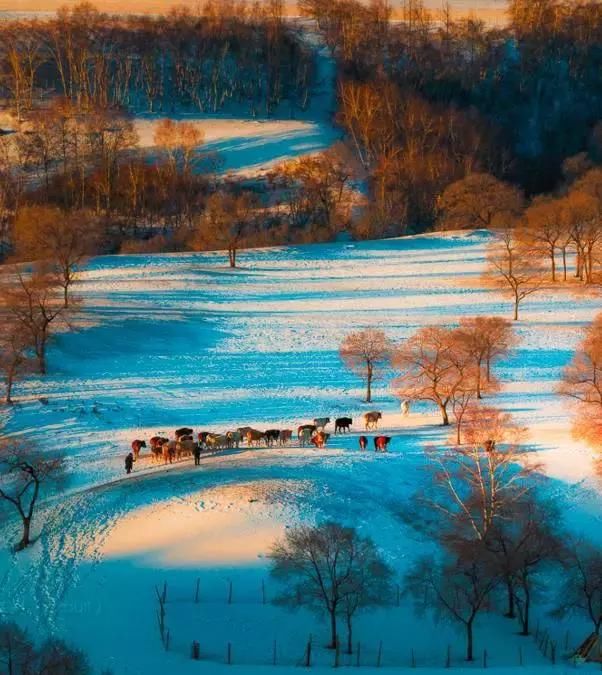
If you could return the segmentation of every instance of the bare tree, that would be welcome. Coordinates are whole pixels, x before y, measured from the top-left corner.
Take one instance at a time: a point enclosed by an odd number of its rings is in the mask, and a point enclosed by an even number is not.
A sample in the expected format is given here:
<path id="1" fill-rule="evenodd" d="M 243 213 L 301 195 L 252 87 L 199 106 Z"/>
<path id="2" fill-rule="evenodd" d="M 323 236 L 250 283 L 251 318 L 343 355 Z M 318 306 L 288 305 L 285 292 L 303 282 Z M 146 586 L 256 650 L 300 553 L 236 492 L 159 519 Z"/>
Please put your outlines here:
<path id="1" fill-rule="evenodd" d="M 38 651 L 37 658 L 37 672 L 44 675 L 90 675 L 92 672 L 87 658 L 84 653 L 71 647 L 62 640 L 55 638 L 51 638 L 41 645 Z"/>
<path id="2" fill-rule="evenodd" d="M 34 673 L 38 675 L 90 675 L 91 671 L 87 659 L 83 653 L 70 647 L 60 639 L 52 638 L 48 640 L 37 649 L 30 639 L 26 632 L 14 623 L 0 623 L 0 666 L 7 675 L 28 675 Z"/>
<path id="3" fill-rule="evenodd" d="M 550 566 L 561 561 L 563 557 L 562 539 L 558 526 L 560 516 L 557 510 L 548 503 L 539 503 L 531 494 L 511 505 L 504 519 L 498 519 L 488 534 L 487 543 L 489 549 L 493 554 L 506 587 L 507 603 L 506 617 L 513 618 L 518 614 L 523 635 L 529 635 L 531 610 L 535 597 L 546 587 L 542 576 L 549 571 Z"/>
<path id="4" fill-rule="evenodd" d="M 423 498 L 438 519 L 439 537 L 449 543 L 474 539 L 484 541 L 497 521 L 507 518 L 514 505 L 522 499 L 534 488 L 531 479 L 538 466 L 528 461 L 522 452 L 521 443 L 524 432 L 514 424 L 510 416 L 490 407 L 474 406 L 466 413 L 464 421 L 464 444 L 446 449 L 426 448 L 434 481 Z"/>
<path id="5" fill-rule="evenodd" d="M 304 605 L 327 614 L 330 621 L 330 648 L 337 649 L 339 642 L 337 619 L 342 613 L 345 617 L 348 630 L 348 647 L 352 639 L 352 620 L 355 612 L 363 607 L 387 603 L 389 599 L 386 595 L 391 572 L 382 560 L 371 539 L 361 537 L 354 528 L 345 527 L 336 523 L 328 522 L 314 527 L 302 526 L 287 531 L 283 539 L 274 544 L 270 553 L 273 566 L 272 575 L 286 584 L 286 590 L 277 602 L 295 607 Z"/>
<path id="6" fill-rule="evenodd" d="M 602 437 L 602 314 L 599 314 L 587 329 L 584 337 L 579 345 L 571 363 L 564 369 L 562 380 L 558 387 L 559 393 L 572 399 L 577 403 L 578 411 L 573 423 L 573 429 L 576 436 L 583 439 L 595 448 L 599 448 Z"/>
<path id="7" fill-rule="evenodd" d="M 35 448 L 32 443 L 24 439 L 10 439 L 3 439 L 0 445 L 0 498 L 8 503 L 17 511 L 22 523 L 22 536 L 16 547 L 18 551 L 26 548 L 31 543 L 31 527 L 40 492 L 43 486 L 61 481 L 64 475 L 64 460 L 62 455 L 51 457 Z"/>
<path id="8" fill-rule="evenodd" d="M 448 409 L 453 400 L 461 395 L 469 385 L 467 374 L 468 361 L 463 358 L 458 348 L 457 331 L 435 326 L 421 329 L 411 337 L 394 352 L 392 359 L 392 365 L 400 370 L 401 374 L 393 383 L 396 395 L 403 399 L 432 402 L 439 408 L 444 426 L 449 425 Z M 476 378 L 471 381 L 476 384 Z"/>
<path id="9" fill-rule="evenodd" d="M 16 254 L 20 259 L 33 261 L 42 260 L 56 268 L 63 291 L 63 302 L 65 308 L 69 307 L 70 289 L 77 277 L 77 273 L 89 255 L 97 252 L 98 240 L 94 219 L 81 212 L 66 213 L 56 208 L 31 206 L 22 208 L 17 215 L 14 226 L 14 235 Z"/>
<path id="10" fill-rule="evenodd" d="M 3 316 L 0 325 L 0 371 L 4 374 L 5 386 L 5 401 L 7 405 L 12 404 L 12 394 L 13 386 L 17 377 L 31 370 L 31 358 L 30 353 L 33 349 L 33 344 L 30 335 L 23 329 L 21 324 L 11 316 Z"/>
<path id="11" fill-rule="evenodd" d="M 500 216 L 516 216 L 521 212 L 523 205 L 523 198 L 519 190 L 507 183 L 503 182 L 488 174 L 478 173 L 472 173 L 447 187 L 439 199 L 438 207 L 441 213 L 439 224 L 441 229 L 491 228 L 495 219 Z"/>
<path id="12" fill-rule="evenodd" d="M 595 634 L 600 635 L 602 624 L 602 549 L 586 542 L 580 541 L 573 541 L 569 547 L 566 555 L 563 582 L 559 594 L 560 603 L 555 615 L 563 617 L 571 613 L 579 614 L 591 622 Z"/>
<path id="13" fill-rule="evenodd" d="M 46 350 L 51 334 L 51 328 L 56 321 L 65 316 L 66 310 L 62 300 L 57 293 L 61 285 L 56 275 L 41 266 L 37 266 L 31 274 L 25 272 L 20 268 L 14 265 L 12 277 L 5 284 L 2 290 L 2 300 L 7 314 L 19 325 L 31 341 L 37 358 L 39 371 L 44 375 L 46 371 Z"/>
<path id="14" fill-rule="evenodd" d="M 13 675 L 20 675 L 31 672 L 35 663 L 35 650 L 28 637 L 27 633 L 14 623 L 0 623 L 0 665 L 5 673 Z"/>
<path id="15" fill-rule="evenodd" d="M 556 282 L 556 255 L 558 250 L 562 250 L 562 245 L 566 238 L 567 231 L 566 222 L 563 217 L 562 200 L 545 197 L 534 200 L 524 214 L 525 231 L 524 235 L 527 241 L 527 246 L 531 247 L 533 251 L 547 259 L 550 266 L 551 281 Z M 563 265 L 566 266 L 566 260 Z"/>
<path id="16" fill-rule="evenodd" d="M 488 264 L 487 277 L 497 283 L 511 295 L 514 309 L 513 314 L 514 321 L 519 320 L 519 306 L 524 299 L 542 289 L 544 284 L 541 261 L 524 241 L 515 227 L 506 227 L 498 231 L 498 237 L 490 246 L 488 254 Z"/>
<path id="17" fill-rule="evenodd" d="M 374 329 L 366 329 L 361 331 L 351 333 L 344 338 L 339 351 L 341 358 L 347 367 L 366 381 L 366 402 L 372 402 L 372 382 L 390 362 L 393 349 L 393 345 L 382 330 Z"/>
<path id="18" fill-rule="evenodd" d="M 480 316 L 476 317 L 464 318 L 460 320 L 459 333 L 458 337 L 477 369 L 476 373 L 477 377 L 476 390 L 478 400 L 482 398 L 482 372 L 485 368 L 485 380 L 487 384 L 492 384 L 491 368 L 495 360 L 508 354 L 516 342 L 516 336 L 510 322 L 500 317 L 489 317 Z"/>
<path id="19" fill-rule="evenodd" d="M 490 608 L 492 593 L 501 580 L 491 560 L 491 556 L 481 542 L 464 542 L 460 555 L 453 556 L 441 563 L 431 557 L 420 559 L 406 576 L 405 583 L 406 592 L 413 596 L 419 611 L 433 610 L 436 614 L 458 623 L 464 627 L 466 638 L 466 661 L 474 660 L 474 624 L 479 613 Z"/>
<path id="20" fill-rule="evenodd" d="M 227 249 L 230 267 L 236 267 L 238 249 L 247 241 L 253 241 L 254 212 L 257 206 L 256 200 L 251 192 L 246 192 L 236 195 L 223 192 L 215 192 L 207 201 L 205 210 L 199 219 L 196 229 L 193 233 L 190 242 L 193 248 L 199 250 L 212 250 L 223 247 Z"/>

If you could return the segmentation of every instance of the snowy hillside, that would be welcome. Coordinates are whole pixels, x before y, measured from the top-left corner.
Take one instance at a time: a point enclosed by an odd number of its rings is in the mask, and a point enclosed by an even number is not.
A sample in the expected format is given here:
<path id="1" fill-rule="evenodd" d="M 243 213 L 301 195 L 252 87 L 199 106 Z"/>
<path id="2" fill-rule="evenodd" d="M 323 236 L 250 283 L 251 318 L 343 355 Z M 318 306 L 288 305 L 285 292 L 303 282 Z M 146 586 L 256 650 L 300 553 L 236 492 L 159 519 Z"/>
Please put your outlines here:
<path id="1" fill-rule="evenodd" d="M 387 380 L 378 382 L 374 404 L 362 404 L 363 384 L 342 366 L 337 352 L 341 340 L 352 328 L 378 326 L 399 342 L 424 325 L 453 324 L 463 315 L 511 315 L 508 300 L 480 283 L 488 232 L 456 233 L 352 244 L 340 243 L 242 252 L 239 269 L 229 270 L 223 253 L 101 257 L 88 263 L 76 290 L 87 306 L 89 322 L 77 332 L 58 336 L 49 355 L 49 376 L 25 382 L 16 393 L 18 403 L 6 419 L 7 431 L 32 437 L 49 452 L 58 449 L 68 452 L 71 483 L 64 494 L 47 502 L 43 535 L 30 551 L 13 556 L 4 547 L 0 555 L 0 610 L 26 622 L 42 635 L 55 630 L 89 653 L 95 667 L 119 673 L 220 672 L 230 641 L 235 665 L 244 673 L 277 672 L 269 664 L 298 665 L 309 634 L 315 636 L 315 663 L 330 667 L 333 654 L 324 649 L 324 624 L 307 613 L 291 614 L 268 603 L 273 591 L 264 557 L 272 541 L 289 525 L 332 518 L 353 524 L 375 539 L 400 577 L 417 554 L 430 548 L 399 518 L 409 498 L 426 478 L 422 447 L 445 437 L 432 408 L 420 404 L 404 419 Z M 592 477 L 591 452 L 570 438 L 569 409 L 553 391 L 562 368 L 570 359 L 583 327 L 600 309 L 600 295 L 555 289 L 529 297 L 516 328 L 521 344 L 497 370 L 503 387 L 494 402 L 530 429 L 529 446 L 546 467 L 545 489 L 563 509 L 569 527 L 602 542 L 602 487 Z M 133 439 L 171 433 L 179 425 L 218 431 L 248 424 L 262 428 L 293 428 L 316 417 L 350 415 L 356 422 L 368 408 L 384 411 L 382 429 L 394 437 L 387 455 L 357 452 L 359 425 L 321 451 L 295 447 L 234 450 L 203 459 L 200 469 L 188 461 L 166 468 L 141 459 L 132 477 L 123 477 L 123 459 Z M 442 668 L 450 644 L 453 667 L 464 665 L 456 629 L 416 615 L 404 597 L 390 607 L 362 616 L 356 630 L 365 665 L 373 665 L 382 639 L 382 666 L 409 666 L 412 649 L 418 668 Z M 531 638 L 520 638 L 513 623 L 493 615 L 479 621 L 476 637 L 492 668 L 508 669 L 520 663 L 545 670 L 552 668 Z M 565 651 L 585 636 L 580 620 L 559 623 L 547 617 L 543 600 L 534 611 Z M 155 586 L 168 582 L 167 622 L 171 636 L 170 652 L 164 652 L 157 633 Z M 204 660 L 197 664 L 188 658 L 191 640 L 199 640 Z M 200 603 L 193 602 L 196 579 L 200 579 Z"/>

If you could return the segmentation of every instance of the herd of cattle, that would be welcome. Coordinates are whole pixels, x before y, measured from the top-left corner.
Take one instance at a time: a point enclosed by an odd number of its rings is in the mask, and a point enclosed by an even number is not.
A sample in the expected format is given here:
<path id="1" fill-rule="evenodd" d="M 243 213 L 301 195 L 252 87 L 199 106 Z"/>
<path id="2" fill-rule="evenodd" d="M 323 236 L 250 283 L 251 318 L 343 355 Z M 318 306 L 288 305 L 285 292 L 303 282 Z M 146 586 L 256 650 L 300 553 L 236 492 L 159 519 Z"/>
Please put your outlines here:
<path id="1" fill-rule="evenodd" d="M 194 456 L 197 463 L 201 453 L 226 449 L 239 448 L 245 441 L 248 447 L 269 447 L 289 445 L 293 437 L 293 429 L 271 429 L 260 431 L 251 427 L 240 427 L 234 431 L 217 434 L 203 431 L 198 433 L 195 440 L 192 428 L 184 427 L 175 431 L 175 438 L 171 439 L 160 436 L 153 436 L 149 441 L 150 454 L 153 461 L 168 463 L 184 458 Z M 298 427 L 296 436 L 301 447 L 325 448 L 331 435 L 324 430 L 331 422 L 331 418 L 315 418 L 312 424 L 304 424 Z M 365 430 L 376 430 L 383 413 L 376 411 L 363 414 Z M 350 432 L 353 421 L 349 416 L 335 419 L 334 434 L 341 434 Z M 378 435 L 373 438 L 375 452 L 386 452 L 391 437 Z M 142 449 L 148 447 L 145 440 L 135 439 L 131 445 L 134 462 L 138 459 Z M 368 438 L 360 435 L 359 440 L 360 449 L 367 450 Z"/>

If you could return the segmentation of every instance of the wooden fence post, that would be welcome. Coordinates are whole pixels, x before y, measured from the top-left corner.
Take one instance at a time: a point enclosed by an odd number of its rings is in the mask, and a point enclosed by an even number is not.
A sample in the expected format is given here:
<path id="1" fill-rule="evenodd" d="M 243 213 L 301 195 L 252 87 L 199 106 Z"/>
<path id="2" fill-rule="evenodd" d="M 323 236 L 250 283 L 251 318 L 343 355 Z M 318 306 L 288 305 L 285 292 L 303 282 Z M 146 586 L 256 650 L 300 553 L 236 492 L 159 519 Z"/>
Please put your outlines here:
<path id="1" fill-rule="evenodd" d="M 198 641 L 194 640 L 193 639 L 191 650 L 191 658 L 194 660 L 199 660 L 200 658 L 200 645 Z"/>

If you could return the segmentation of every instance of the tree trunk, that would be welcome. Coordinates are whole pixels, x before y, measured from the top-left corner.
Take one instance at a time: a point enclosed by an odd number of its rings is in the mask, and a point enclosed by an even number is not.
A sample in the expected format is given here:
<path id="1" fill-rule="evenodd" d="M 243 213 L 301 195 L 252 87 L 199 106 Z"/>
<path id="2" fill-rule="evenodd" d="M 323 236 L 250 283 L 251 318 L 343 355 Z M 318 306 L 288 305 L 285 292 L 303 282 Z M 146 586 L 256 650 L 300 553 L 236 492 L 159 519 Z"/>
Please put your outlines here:
<path id="1" fill-rule="evenodd" d="M 22 521 L 23 529 L 21 541 L 17 544 L 17 550 L 22 550 L 29 546 L 30 542 L 31 516 L 22 516 Z"/>
<path id="2" fill-rule="evenodd" d="M 551 271 L 552 281 L 555 282 L 556 280 L 556 269 L 555 254 L 555 250 L 554 248 L 551 252 Z"/>
<path id="3" fill-rule="evenodd" d="M 331 636 L 331 642 L 328 648 L 331 649 L 336 649 L 338 641 L 337 626 L 336 613 L 336 609 L 330 611 Z"/>
<path id="4" fill-rule="evenodd" d="M 515 598 L 513 585 L 512 581 L 509 577 L 506 581 L 507 593 L 507 600 L 508 604 L 507 607 L 507 611 L 505 615 L 508 618 L 515 618 L 516 615 L 515 610 Z"/>
<path id="5" fill-rule="evenodd" d="M 371 366 L 369 364 L 367 371 L 367 383 L 366 402 L 372 402 L 372 387 L 373 371 Z"/>
<path id="6" fill-rule="evenodd" d="M 517 296 L 516 298 L 515 296 L 514 309 L 513 321 L 518 321 L 519 317 L 519 304 L 520 302 Z"/>
<path id="7" fill-rule="evenodd" d="M 9 369 L 6 379 L 6 392 L 5 403 L 8 405 L 12 405 L 13 401 L 12 400 L 12 391 L 14 379 L 14 374 L 12 369 Z"/>
<path id="8" fill-rule="evenodd" d="M 567 267 L 566 252 L 566 248 L 562 249 L 563 270 L 563 279 L 566 283 L 567 277 Z"/>
<path id="9" fill-rule="evenodd" d="M 467 650 L 466 651 L 466 661 L 473 661 L 473 625 L 472 618 L 466 625 L 466 637 L 467 641 L 466 646 Z"/>
<path id="10" fill-rule="evenodd" d="M 45 375 L 46 373 L 46 336 L 42 335 L 40 338 L 37 352 L 38 362 L 38 367 L 40 374 Z"/>
<path id="11" fill-rule="evenodd" d="M 450 423 L 446 405 L 444 404 L 439 404 L 440 411 L 442 416 L 442 425 L 445 426 L 449 426 Z"/>
<path id="12" fill-rule="evenodd" d="M 353 636 L 352 627 L 352 618 L 350 614 L 347 614 L 347 653 L 352 655 L 353 651 L 353 644 L 352 640 Z"/>
<path id="13" fill-rule="evenodd" d="M 529 588 L 526 583 L 523 587 L 524 597 L 524 601 L 521 614 L 521 619 L 522 629 L 521 634 L 528 637 L 530 630 L 530 592 Z"/>
<path id="14" fill-rule="evenodd" d="M 68 282 L 64 282 L 64 294 L 63 292 L 64 307 L 66 310 L 69 306 L 69 286 Z"/>
<path id="15" fill-rule="evenodd" d="M 231 268 L 235 268 L 236 266 L 236 249 L 232 247 L 228 249 L 229 257 L 229 263 Z"/>

